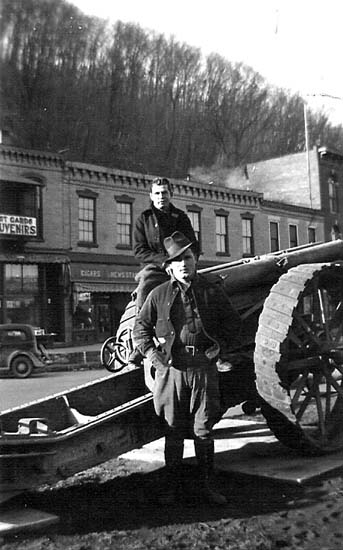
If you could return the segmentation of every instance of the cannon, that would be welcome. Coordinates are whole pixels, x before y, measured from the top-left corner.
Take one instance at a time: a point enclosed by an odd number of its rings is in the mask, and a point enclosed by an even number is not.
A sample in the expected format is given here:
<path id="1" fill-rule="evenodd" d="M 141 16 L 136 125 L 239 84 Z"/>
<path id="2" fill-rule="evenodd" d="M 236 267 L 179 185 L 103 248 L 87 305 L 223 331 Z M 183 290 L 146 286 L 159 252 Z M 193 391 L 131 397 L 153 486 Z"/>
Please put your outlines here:
<path id="1" fill-rule="evenodd" d="M 221 278 L 225 290 L 241 317 L 243 329 L 240 348 L 230 350 L 229 360 L 218 364 L 223 412 L 230 407 L 241 403 L 247 412 L 252 412 L 255 407 L 259 407 L 270 429 L 283 444 L 305 454 L 322 454 L 343 449 L 343 240 L 305 245 L 252 258 L 240 260 L 200 270 L 205 276 Z M 129 356 L 133 349 L 132 331 L 136 314 L 135 303 L 133 299 L 125 309 L 116 335 L 107 339 L 101 349 L 101 363 L 111 372 L 118 372 L 127 366 Z M 151 390 L 153 385 L 152 369 L 145 363 L 145 383 Z"/>
<path id="2" fill-rule="evenodd" d="M 257 408 L 263 414 L 270 429 L 282 443 L 302 454 L 324 454 L 343 449 L 343 240 L 304 246 L 215 266 L 200 270 L 207 278 L 219 277 L 226 292 L 242 318 L 242 345 L 232 349 L 224 361 L 217 361 L 223 413 L 239 403 L 248 414 Z M 165 434 L 165 426 L 156 415 L 153 406 L 153 368 L 144 360 L 144 368 L 130 364 L 128 359 L 132 349 L 132 332 L 137 308 L 133 299 L 126 307 L 117 334 L 103 342 L 100 355 L 101 362 L 111 373 L 106 377 L 0 412 L 0 502 L 10 501 L 13 496 L 47 483 L 53 483 L 159 438 Z"/>

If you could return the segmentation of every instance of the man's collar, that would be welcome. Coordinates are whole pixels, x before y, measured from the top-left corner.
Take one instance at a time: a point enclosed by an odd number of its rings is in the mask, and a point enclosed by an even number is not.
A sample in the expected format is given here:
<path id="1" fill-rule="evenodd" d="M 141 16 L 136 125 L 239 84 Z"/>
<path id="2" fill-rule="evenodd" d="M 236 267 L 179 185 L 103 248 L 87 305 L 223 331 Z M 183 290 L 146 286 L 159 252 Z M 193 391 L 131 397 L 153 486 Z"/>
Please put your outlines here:
<path id="1" fill-rule="evenodd" d="M 190 288 L 197 277 L 197 274 L 195 274 L 195 275 L 191 282 L 189 283 L 184 284 L 179 281 L 175 278 L 173 274 L 171 276 L 171 283 L 174 288 L 176 287 L 180 289 L 184 293 Z"/>
<path id="2" fill-rule="evenodd" d="M 170 203 L 167 211 L 161 210 L 156 208 L 152 202 L 151 201 L 151 206 L 152 210 L 157 216 L 162 215 L 167 215 L 171 213 L 173 209 L 173 205 L 171 204 Z"/>

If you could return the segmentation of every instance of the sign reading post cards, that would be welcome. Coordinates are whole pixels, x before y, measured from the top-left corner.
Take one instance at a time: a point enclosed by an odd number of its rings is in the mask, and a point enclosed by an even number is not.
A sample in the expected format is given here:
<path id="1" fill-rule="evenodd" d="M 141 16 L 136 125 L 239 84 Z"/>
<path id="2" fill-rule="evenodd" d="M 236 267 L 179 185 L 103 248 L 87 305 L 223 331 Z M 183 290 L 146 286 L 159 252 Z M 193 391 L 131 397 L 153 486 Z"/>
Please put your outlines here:
<path id="1" fill-rule="evenodd" d="M 32 217 L 3 214 L 0 214 L 0 234 L 12 235 L 25 236 L 37 236 L 37 222 L 36 218 Z"/>

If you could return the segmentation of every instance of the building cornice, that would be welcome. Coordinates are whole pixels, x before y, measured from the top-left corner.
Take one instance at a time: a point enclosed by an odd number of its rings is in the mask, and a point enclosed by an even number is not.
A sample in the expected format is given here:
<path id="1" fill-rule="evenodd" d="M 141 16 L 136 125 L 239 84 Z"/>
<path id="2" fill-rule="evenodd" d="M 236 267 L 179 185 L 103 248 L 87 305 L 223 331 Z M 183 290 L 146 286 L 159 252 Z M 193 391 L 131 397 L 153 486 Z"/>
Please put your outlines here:
<path id="1" fill-rule="evenodd" d="M 49 168 L 59 168 L 64 174 L 66 182 L 72 181 L 88 185 L 92 183 L 114 185 L 118 190 L 118 186 L 126 190 L 132 189 L 135 193 L 138 190 L 148 191 L 152 180 L 157 176 L 150 174 L 144 174 L 91 164 L 71 161 L 65 161 L 63 157 L 57 153 L 27 149 L 0 144 L 0 155 L 4 162 L 14 163 L 18 166 L 29 166 L 36 169 Z M 169 178 L 173 187 L 174 195 L 181 199 L 213 201 L 219 201 L 249 208 L 259 208 L 263 199 L 263 193 L 244 189 L 226 187 L 222 185 Z"/>
<path id="2" fill-rule="evenodd" d="M 87 185 L 92 183 L 99 184 L 103 183 L 118 186 L 122 186 L 126 191 L 129 187 L 134 191 L 141 190 L 148 191 L 152 180 L 157 176 L 148 174 L 144 174 L 108 168 L 90 164 L 71 162 L 66 162 L 65 168 L 69 173 L 69 177 L 76 182 Z M 222 186 L 211 184 L 207 184 L 200 182 L 169 178 L 173 188 L 173 193 L 179 197 L 194 200 L 200 199 L 205 200 L 222 201 L 226 203 L 241 205 L 252 208 L 259 208 L 263 197 L 263 193 L 247 190 L 231 188 L 226 188 Z"/>
<path id="3" fill-rule="evenodd" d="M 324 216 L 324 213 L 322 209 L 318 209 L 310 208 L 304 206 L 294 205 L 288 203 L 284 203 L 276 201 L 267 200 L 263 200 L 262 203 L 264 208 L 270 208 L 285 211 L 295 212 L 310 215 L 314 213 L 320 216 Z"/>
<path id="4" fill-rule="evenodd" d="M 62 168 L 64 163 L 64 161 L 62 157 L 56 153 L 52 153 L 34 150 L 31 150 L 0 144 L 0 154 L 3 160 L 13 162 L 20 165 L 30 165 L 36 168 L 48 167 L 52 166 Z"/>

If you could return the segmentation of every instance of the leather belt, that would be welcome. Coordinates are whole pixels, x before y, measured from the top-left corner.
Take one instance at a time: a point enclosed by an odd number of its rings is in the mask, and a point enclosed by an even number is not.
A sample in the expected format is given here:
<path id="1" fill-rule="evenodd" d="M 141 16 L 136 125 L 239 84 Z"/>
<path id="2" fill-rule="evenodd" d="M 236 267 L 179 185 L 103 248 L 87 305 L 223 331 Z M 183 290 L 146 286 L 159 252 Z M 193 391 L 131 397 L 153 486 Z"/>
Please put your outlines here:
<path id="1" fill-rule="evenodd" d="M 209 346 L 204 346 L 198 347 L 191 345 L 185 345 L 173 349 L 173 355 L 177 355 L 188 354 L 194 357 L 195 355 L 200 354 L 205 355 L 209 360 L 213 360 L 217 357 L 219 352 L 219 348 L 217 345 Z"/>
<path id="2" fill-rule="evenodd" d="M 189 354 L 193 356 L 200 353 L 204 353 L 204 348 L 199 348 L 195 346 L 189 345 L 185 345 L 183 349 Z"/>

